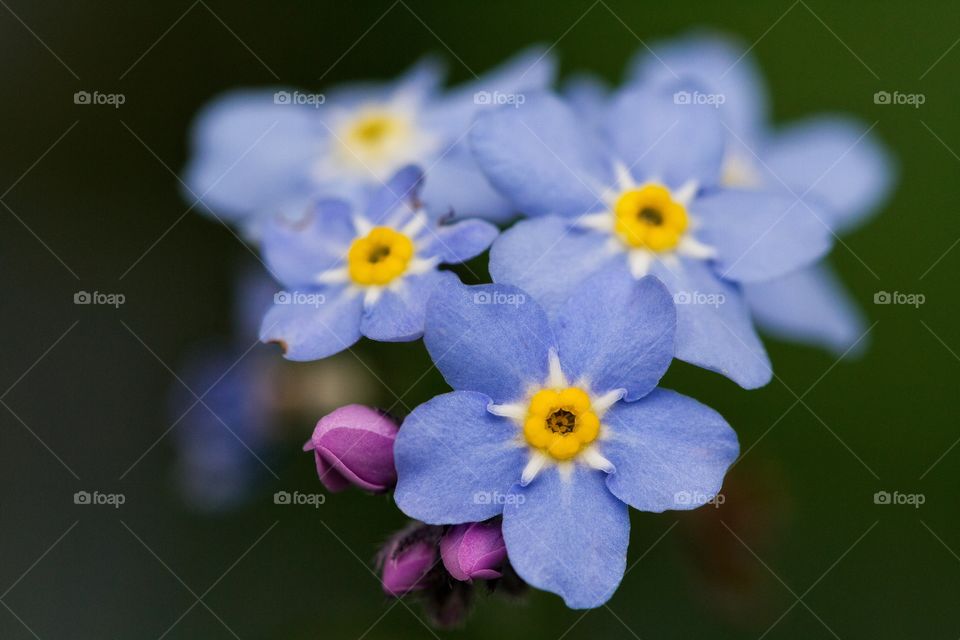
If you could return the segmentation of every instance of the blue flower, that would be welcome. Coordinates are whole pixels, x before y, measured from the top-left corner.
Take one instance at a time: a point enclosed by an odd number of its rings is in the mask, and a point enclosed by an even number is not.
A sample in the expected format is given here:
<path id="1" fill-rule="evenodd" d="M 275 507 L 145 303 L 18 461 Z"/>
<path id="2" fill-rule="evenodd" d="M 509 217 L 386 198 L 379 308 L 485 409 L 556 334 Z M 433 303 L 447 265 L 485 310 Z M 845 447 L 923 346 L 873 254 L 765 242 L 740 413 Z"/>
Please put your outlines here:
<path id="1" fill-rule="evenodd" d="M 261 353 L 248 354 L 245 346 L 212 340 L 193 350 L 189 359 L 179 370 L 178 378 L 203 399 L 202 403 L 180 383 L 171 392 L 168 413 L 173 424 L 177 455 L 175 479 L 184 501 L 191 507 L 203 511 L 227 511 L 243 506 L 265 482 L 267 474 L 262 458 L 271 458 L 275 444 L 271 433 L 274 417 L 268 402 L 270 358 Z"/>
<path id="2" fill-rule="evenodd" d="M 350 347 L 363 336 L 380 341 L 412 341 L 422 336 L 426 302 L 431 292 L 442 283 L 457 282 L 455 274 L 438 270 L 438 264 L 461 263 L 483 252 L 498 234 L 495 226 L 480 220 L 469 220 L 447 225 L 431 220 L 422 209 L 418 196 L 423 173 L 417 166 L 404 167 L 357 210 L 343 200 L 327 199 L 317 202 L 311 216 L 295 223 L 279 220 L 263 228 L 263 253 L 269 269 L 287 289 L 275 295 L 274 304 L 261 322 L 260 340 L 279 343 L 288 359 L 302 361 L 322 359 Z"/>
<path id="3" fill-rule="evenodd" d="M 352 201 L 360 199 L 406 164 L 421 164 L 431 177 L 422 196 L 426 209 L 438 215 L 454 209 L 458 216 L 483 216 L 489 219 L 509 217 L 511 210 L 482 177 L 463 141 L 475 112 L 483 106 L 521 99 L 523 90 L 547 86 L 553 80 L 555 63 L 545 50 L 532 48 L 475 81 L 449 91 L 441 92 L 442 73 L 432 60 L 423 61 L 393 82 L 349 84 L 317 95 L 290 89 L 234 91 L 212 102 L 197 119 L 192 136 L 192 157 L 184 173 L 191 198 L 219 216 L 239 223 L 256 235 L 259 223 L 275 214 L 298 215 L 306 211 L 316 197 L 341 197 Z"/>
<path id="4" fill-rule="evenodd" d="M 490 271 L 495 281 L 517 285 L 538 297 L 550 313 L 568 297 L 571 287 L 594 272 L 603 271 L 624 279 L 638 279 L 650 273 L 662 280 L 678 301 L 677 358 L 722 373 L 747 389 L 764 385 L 772 375 L 767 355 L 753 327 L 739 284 L 782 277 L 820 258 L 830 247 L 831 236 L 814 205 L 784 193 L 730 189 L 719 186 L 726 133 L 715 107 L 682 99 L 696 88 L 681 84 L 669 87 L 631 88 L 614 96 L 603 121 L 603 136 L 586 126 L 563 101 L 547 93 L 530 94 L 520 109 L 500 109 L 479 115 L 471 135 L 473 151 L 492 184 L 534 220 L 523 221 L 501 236 L 491 251 Z"/>
<path id="5" fill-rule="evenodd" d="M 891 158 L 868 125 L 855 119 L 836 115 L 817 115 L 776 130 L 770 129 L 767 91 L 759 69 L 744 44 L 716 34 L 693 33 L 681 38 L 652 45 L 653 53 L 642 51 L 633 61 L 630 75 L 633 83 L 670 83 L 678 76 L 695 78 L 724 100 L 719 110 L 728 130 L 722 173 L 724 184 L 748 188 L 782 189 L 822 204 L 825 214 L 824 220 L 838 234 L 859 226 L 885 202 L 895 181 Z M 760 328 L 775 336 L 823 347 L 840 354 L 855 346 L 865 333 L 863 316 L 828 265 L 821 263 L 768 282 L 744 284 L 744 292 L 752 313 Z"/>
<path id="6" fill-rule="evenodd" d="M 628 505 L 647 512 L 694 508 L 710 500 L 720 489 L 725 472 L 739 452 L 736 435 L 719 414 L 688 397 L 655 387 L 672 360 L 677 315 L 669 292 L 653 276 L 634 281 L 603 270 L 577 287 L 552 318 L 527 293 L 513 286 L 497 284 L 468 287 L 456 284 L 437 289 L 429 303 L 424 341 L 438 369 L 455 390 L 416 407 L 403 423 L 394 446 L 398 478 L 395 501 L 407 515 L 430 524 L 461 524 L 503 515 L 503 534 L 511 564 L 526 582 L 560 595 L 571 608 L 598 607 L 609 599 L 623 577 L 629 536 Z"/>

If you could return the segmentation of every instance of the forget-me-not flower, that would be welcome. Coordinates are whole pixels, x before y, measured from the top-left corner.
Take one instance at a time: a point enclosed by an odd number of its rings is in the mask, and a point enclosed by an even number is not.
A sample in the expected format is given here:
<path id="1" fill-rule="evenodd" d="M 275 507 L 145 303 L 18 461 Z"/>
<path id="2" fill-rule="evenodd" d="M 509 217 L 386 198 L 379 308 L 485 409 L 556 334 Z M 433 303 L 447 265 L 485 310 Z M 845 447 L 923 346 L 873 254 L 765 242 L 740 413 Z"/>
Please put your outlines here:
<path id="1" fill-rule="evenodd" d="M 718 107 L 728 133 L 722 171 L 722 184 L 751 189 L 780 189 L 823 205 L 824 221 L 838 234 L 856 227 L 877 211 L 889 194 L 895 180 L 891 159 L 869 125 L 847 116 L 819 114 L 774 130 L 770 127 L 767 91 L 757 64 L 748 53 L 746 44 L 720 35 L 703 32 L 652 45 L 652 51 L 639 52 L 631 66 L 629 83 L 640 84 L 673 82 L 677 76 L 695 79 L 724 101 Z M 758 326 L 769 334 L 824 347 L 841 354 L 862 340 L 866 327 L 859 310 L 827 263 L 820 263 L 768 282 L 744 284 L 744 294 Z"/>
<path id="2" fill-rule="evenodd" d="M 501 236 L 491 251 L 490 270 L 494 280 L 519 286 L 537 296 L 549 311 L 561 304 L 580 280 L 600 270 L 633 281 L 651 273 L 663 281 L 678 301 L 677 358 L 722 373 L 747 389 L 764 385 L 772 375 L 768 359 L 739 289 L 739 283 L 764 281 L 788 274 L 821 257 L 830 248 L 831 234 L 810 205 L 781 192 L 762 192 L 724 188 L 719 185 L 725 133 L 716 110 L 710 105 L 677 99 L 695 88 L 677 84 L 672 87 L 633 88 L 614 95 L 602 124 L 604 133 L 599 135 L 558 98 L 546 93 L 530 94 L 521 109 L 501 109 L 480 114 L 470 136 L 474 153 L 491 182 L 523 212 L 536 218 L 520 222 Z"/>
<path id="3" fill-rule="evenodd" d="M 439 224 L 424 212 L 418 197 L 423 174 L 419 168 L 411 165 L 402 169 L 357 209 L 345 201 L 334 199 L 319 200 L 308 218 L 295 222 L 277 220 L 263 229 L 263 251 L 267 266 L 287 289 L 276 294 L 274 304 L 263 319 L 260 336 L 263 341 L 280 343 L 287 359 L 302 361 L 321 359 L 348 348 L 364 336 L 379 341 L 408 341 L 418 339 L 423 331 L 425 308 L 429 295 L 438 286 L 458 281 L 453 273 L 438 270 L 438 265 L 463 262 L 483 252 L 498 234 L 496 226 L 481 220 L 467 220 L 451 224 Z"/>
<path id="4" fill-rule="evenodd" d="M 417 65 L 393 82 L 353 83 L 317 95 L 291 89 L 235 91 L 215 100 L 199 116 L 192 135 L 192 156 L 184 175 L 192 197 L 200 197 L 203 205 L 218 216 L 238 223 L 257 235 L 259 223 L 278 213 L 294 217 L 308 210 L 314 198 L 334 196 L 356 201 L 407 164 L 419 164 L 431 175 L 422 197 L 426 209 L 437 216 L 452 210 L 460 217 L 504 218 L 512 214 L 508 204 L 496 194 L 477 169 L 464 141 L 475 112 L 492 104 L 522 101 L 522 92 L 551 84 L 555 67 L 553 58 L 540 48 L 533 48 L 469 83 L 443 92 L 440 66 L 430 59 Z"/>
<path id="5" fill-rule="evenodd" d="M 394 446 L 398 479 L 395 502 L 408 515 L 431 524 L 461 524 L 503 515 L 502 532 L 511 564 L 528 584 L 559 594 L 573 608 L 598 607 L 610 598 L 624 574 L 629 534 L 628 506 L 647 511 L 694 508 L 710 500 L 720 489 L 725 472 L 738 453 L 737 436 L 718 413 L 688 397 L 655 387 L 672 360 L 677 315 L 671 295 L 656 278 L 624 279 L 608 269 L 582 282 L 551 319 L 529 294 L 511 285 L 447 286 L 435 290 L 428 308 L 424 341 L 439 371 L 455 390 L 420 405 L 405 419 Z"/>

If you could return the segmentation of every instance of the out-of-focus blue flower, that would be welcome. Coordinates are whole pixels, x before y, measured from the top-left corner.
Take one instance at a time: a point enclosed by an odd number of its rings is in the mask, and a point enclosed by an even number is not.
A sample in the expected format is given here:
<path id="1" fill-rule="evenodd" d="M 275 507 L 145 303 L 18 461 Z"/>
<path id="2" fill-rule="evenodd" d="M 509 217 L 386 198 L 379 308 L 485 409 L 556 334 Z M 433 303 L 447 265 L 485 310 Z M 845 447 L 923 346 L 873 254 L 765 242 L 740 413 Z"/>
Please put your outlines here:
<path id="1" fill-rule="evenodd" d="M 676 98 L 697 90 L 685 84 L 626 89 L 613 97 L 603 119 L 601 135 L 584 126 L 575 112 L 559 99 L 547 93 L 530 94 L 520 109 L 500 109 L 479 115 L 471 134 L 472 149 L 489 180 L 520 209 L 536 219 L 521 222 L 502 235 L 491 250 L 490 271 L 495 281 L 514 284 L 534 294 L 552 313 L 580 281 L 599 270 L 631 281 L 653 273 L 666 284 L 678 302 L 677 358 L 724 374 L 745 388 L 762 387 L 772 376 L 766 352 L 754 329 L 738 284 L 765 281 L 789 274 L 819 259 L 830 248 L 831 234 L 813 205 L 781 192 L 729 189 L 720 185 L 726 132 L 713 106 Z"/>
<path id="2" fill-rule="evenodd" d="M 269 380 L 270 360 L 255 353 L 245 353 L 249 345 L 235 348 L 217 341 L 194 351 L 178 375 L 194 393 L 179 385 L 173 389 L 168 413 L 175 424 L 174 433 L 177 452 L 175 479 L 184 499 L 191 507 L 204 511 L 226 511 L 239 507 L 250 498 L 267 475 L 265 459 L 271 456 L 273 426 Z M 200 403 L 193 393 L 204 399 Z"/>
<path id="3" fill-rule="evenodd" d="M 455 391 L 438 396 L 414 409 L 402 425 L 394 445 L 398 480 L 394 498 L 402 511 L 429 524 L 457 524 L 482 521 L 503 514 L 502 531 L 511 565 L 531 585 L 560 594 L 570 608 L 598 607 L 610 598 L 623 576 L 629 536 L 628 505 L 647 511 L 696 508 L 717 494 L 726 470 L 739 452 L 736 435 L 719 414 L 692 399 L 656 386 L 672 359 L 677 314 L 669 291 L 652 276 L 636 281 L 605 269 L 580 284 L 550 320 L 542 307 L 520 288 L 501 284 L 468 287 L 456 284 L 437 289 L 429 302 L 424 341 L 437 367 Z"/>
<path id="4" fill-rule="evenodd" d="M 417 166 L 404 167 L 368 198 L 363 208 L 356 209 L 344 200 L 320 200 L 309 217 L 298 222 L 278 221 L 264 228 L 263 249 L 267 264 L 286 289 L 276 294 L 274 304 L 263 320 L 260 337 L 263 341 L 280 343 L 288 360 L 315 361 L 346 349 L 364 336 L 379 341 L 411 341 L 422 336 L 426 303 L 431 292 L 442 283 L 458 282 L 455 274 L 438 270 L 438 265 L 463 262 L 483 252 L 498 234 L 496 226 L 481 220 L 467 220 L 451 224 L 440 224 L 423 212 L 418 195 L 423 175 Z"/>
<path id="5" fill-rule="evenodd" d="M 723 161 L 722 184 L 749 189 L 777 189 L 822 204 L 825 222 L 838 234 L 860 225 L 887 199 L 895 181 L 891 158 L 868 124 L 846 116 L 817 115 L 775 130 L 770 127 L 767 91 L 758 67 L 744 43 L 718 34 L 696 32 L 683 37 L 652 45 L 651 50 L 638 53 L 629 73 L 632 82 L 639 85 L 671 83 L 678 77 L 693 78 L 705 87 L 703 95 L 720 99 L 719 110 L 727 131 L 726 149 Z M 858 309 L 827 264 L 819 264 L 769 282 L 744 284 L 745 295 L 758 326 L 773 335 L 816 345 L 841 353 L 854 346 L 864 333 L 864 322 Z"/>
<path id="6" fill-rule="evenodd" d="M 258 328 L 276 288 L 262 269 L 240 268 L 234 276 L 233 289 L 232 335 L 228 338 L 209 339 L 190 351 L 191 355 L 178 370 L 178 376 L 191 390 L 178 382 L 171 390 L 167 415 L 174 429 L 176 447 L 175 480 L 186 504 L 201 511 L 226 511 L 242 506 L 266 479 L 267 471 L 261 461 L 271 457 L 276 435 L 273 431 L 276 425 L 277 399 L 273 378 L 274 369 L 273 360 L 267 353 L 250 349 L 256 342 Z"/>
<path id="7" fill-rule="evenodd" d="M 418 64 L 393 82 L 355 83 L 317 94 L 289 89 L 235 91 L 217 99 L 203 111 L 193 130 L 191 159 L 184 173 L 190 199 L 199 198 L 215 215 L 238 222 L 256 234 L 260 221 L 279 212 L 292 216 L 304 214 L 316 197 L 334 196 L 356 201 L 372 187 L 378 187 L 405 164 L 421 164 L 431 177 L 422 196 L 426 209 L 437 216 L 452 210 L 460 217 L 481 216 L 491 219 L 510 216 L 509 205 L 492 190 L 478 170 L 463 141 L 476 111 L 489 105 L 522 102 L 524 91 L 550 85 L 555 71 L 555 60 L 542 48 L 532 48 L 470 83 L 442 92 L 442 72 L 433 59 Z"/>

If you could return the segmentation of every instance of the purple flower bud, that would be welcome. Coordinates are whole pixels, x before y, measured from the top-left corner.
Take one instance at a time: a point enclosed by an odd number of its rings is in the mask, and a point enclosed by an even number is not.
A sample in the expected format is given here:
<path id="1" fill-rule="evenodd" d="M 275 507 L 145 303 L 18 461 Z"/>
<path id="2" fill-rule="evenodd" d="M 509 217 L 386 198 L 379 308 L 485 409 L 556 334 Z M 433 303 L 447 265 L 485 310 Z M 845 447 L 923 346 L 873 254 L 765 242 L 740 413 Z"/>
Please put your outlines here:
<path id="1" fill-rule="evenodd" d="M 382 586 L 386 594 L 399 597 L 413 591 L 417 591 L 427 588 L 432 582 L 431 578 L 437 575 L 433 570 L 437 563 L 437 555 L 439 528 L 418 523 L 395 534 L 381 552 L 380 559 L 382 563 Z"/>
<path id="2" fill-rule="evenodd" d="M 455 579 L 462 581 L 469 581 L 473 579 L 492 579 L 501 577 L 499 569 L 506 558 L 506 548 L 501 532 L 501 525 L 499 521 L 482 523 L 470 523 L 453 526 L 443 536 L 440 543 L 440 551 L 444 566 Z"/>
<path id="3" fill-rule="evenodd" d="M 311 438 L 304 446 L 304 451 L 313 451 L 320 480 L 329 491 L 338 492 L 352 484 L 368 491 L 375 492 L 387 491 L 395 485 L 397 477 L 394 464 L 393 447 L 398 427 L 393 420 L 379 411 L 360 405 L 347 405 L 336 410 L 324 417 L 318 422 Z"/>

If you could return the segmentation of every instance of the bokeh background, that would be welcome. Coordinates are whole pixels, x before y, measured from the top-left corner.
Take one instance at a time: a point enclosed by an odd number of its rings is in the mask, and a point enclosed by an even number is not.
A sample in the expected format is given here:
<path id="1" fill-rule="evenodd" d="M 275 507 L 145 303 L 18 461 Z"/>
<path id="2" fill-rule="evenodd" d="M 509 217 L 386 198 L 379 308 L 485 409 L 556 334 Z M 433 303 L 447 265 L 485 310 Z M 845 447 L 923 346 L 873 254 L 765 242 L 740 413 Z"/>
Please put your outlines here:
<path id="1" fill-rule="evenodd" d="M 317 417 L 334 403 L 362 401 L 405 411 L 445 387 L 430 366 L 420 344 L 387 346 L 365 343 L 315 369 L 277 370 L 300 381 L 298 404 L 278 425 L 276 450 L 260 470 L 259 489 L 238 509 L 213 515 L 189 507 L 178 490 L 176 432 L 167 406 L 181 364 L 211 336 L 230 334 L 234 273 L 259 267 L 249 248 L 219 222 L 188 211 L 175 173 L 185 164 L 190 120 L 207 99 L 234 86 L 290 85 L 313 90 L 355 78 L 389 78 L 427 52 L 446 57 L 452 81 L 464 81 L 532 42 L 554 43 L 565 73 L 590 70 L 615 83 L 640 44 L 703 25 L 729 31 L 750 43 L 769 82 L 778 123 L 824 110 L 849 112 L 870 123 L 899 159 L 900 184 L 883 213 L 836 248 L 831 259 L 870 317 L 870 349 L 860 360 L 838 362 L 822 352 L 769 342 L 778 379 L 749 394 L 720 377 L 675 364 L 665 383 L 719 409 L 738 431 L 745 454 L 728 477 L 725 505 L 688 514 L 634 514 L 628 573 L 610 605 L 588 613 L 567 610 L 553 594 L 535 593 L 521 603 L 481 597 L 467 628 L 436 636 L 471 638 L 849 638 L 960 637 L 960 562 L 958 381 L 960 377 L 959 248 L 960 12 L 954 2 L 783 0 L 764 2 L 644 3 L 621 0 L 441 2 L 227 2 L 219 0 L 41 2 L 1 0 L 0 30 L 4 61 L 0 89 L 0 330 L 0 605 L 0 638 L 430 638 L 416 605 L 384 599 L 370 567 L 378 545 L 405 521 L 389 499 L 348 492 L 330 497 L 320 509 L 274 505 L 275 490 L 320 492 L 310 458 L 298 450 Z M 72 299 L 78 290 L 122 293 L 123 306 L 77 306 Z M 74 104 L 73 93 L 82 90 L 124 94 L 121 107 Z M 75 505 L 77 490 L 124 494 L 122 507 Z M 922 107 L 874 104 L 873 94 L 882 90 L 925 95 Z M 878 290 L 924 294 L 921 307 L 872 304 Z M 875 504 L 877 491 L 923 494 L 923 506 Z"/>

